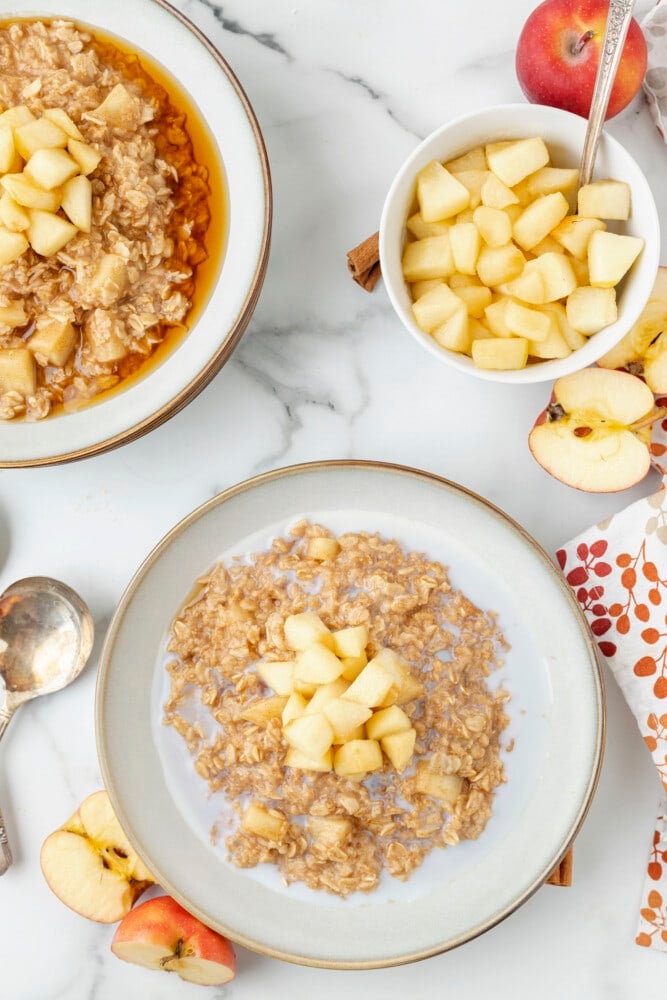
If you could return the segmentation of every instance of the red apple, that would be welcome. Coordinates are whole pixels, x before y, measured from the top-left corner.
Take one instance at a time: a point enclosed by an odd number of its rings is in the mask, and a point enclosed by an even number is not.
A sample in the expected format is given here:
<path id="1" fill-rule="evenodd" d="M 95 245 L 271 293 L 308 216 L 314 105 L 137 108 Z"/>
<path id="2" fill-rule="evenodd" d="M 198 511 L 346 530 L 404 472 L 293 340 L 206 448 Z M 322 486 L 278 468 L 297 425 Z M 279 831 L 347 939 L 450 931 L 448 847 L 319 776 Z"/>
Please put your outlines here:
<path id="1" fill-rule="evenodd" d="M 188 912 L 169 896 L 160 896 L 146 901 L 129 912 L 119 924 L 111 945 L 112 952 L 123 960 L 149 968 L 175 972 L 184 980 L 201 985 L 221 985 L 231 980 L 235 973 L 235 954 L 232 944 L 224 937 L 206 926 Z"/>
<path id="2" fill-rule="evenodd" d="M 608 0 L 546 0 L 529 15 L 520 36 L 516 53 L 516 71 L 521 88 L 529 101 L 565 109 L 584 117 L 588 117 L 601 50 L 608 10 Z M 606 117 L 611 118 L 624 109 L 639 91 L 646 71 L 647 49 L 643 33 L 634 18 L 629 29 Z"/>

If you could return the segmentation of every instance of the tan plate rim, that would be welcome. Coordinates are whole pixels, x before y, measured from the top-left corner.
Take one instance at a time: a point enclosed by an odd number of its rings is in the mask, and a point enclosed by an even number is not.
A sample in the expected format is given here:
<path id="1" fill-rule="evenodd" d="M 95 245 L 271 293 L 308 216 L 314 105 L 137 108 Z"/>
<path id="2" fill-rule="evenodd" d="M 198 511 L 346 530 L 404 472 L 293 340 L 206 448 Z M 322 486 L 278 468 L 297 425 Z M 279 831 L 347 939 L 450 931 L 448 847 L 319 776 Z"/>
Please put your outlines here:
<path id="1" fill-rule="evenodd" d="M 603 757 L 606 731 L 605 689 L 597 646 L 579 604 L 561 572 L 543 548 L 522 526 L 497 506 L 473 491 L 441 476 L 408 466 L 369 460 L 328 460 L 293 465 L 258 475 L 229 488 L 205 502 L 177 523 L 157 544 L 138 568 L 121 597 L 109 625 L 101 652 L 95 694 L 95 727 L 97 751 L 102 777 L 115 811 L 132 845 L 150 870 L 154 870 L 149 855 L 140 844 L 127 820 L 122 804 L 115 791 L 106 753 L 104 731 L 103 706 L 112 650 L 125 611 L 147 571 L 180 534 L 210 510 L 232 498 L 272 480 L 335 468 L 356 468 L 382 470 L 422 480 L 462 494 L 489 510 L 536 553 L 559 587 L 578 621 L 594 672 L 597 712 L 597 726 L 595 753 L 589 782 L 578 813 L 558 853 L 518 898 L 503 911 L 456 938 L 438 946 L 390 959 L 363 961 L 336 961 L 318 960 L 261 945 L 229 928 L 192 905 L 159 871 L 154 872 L 161 887 L 203 922 L 236 943 L 265 956 L 305 966 L 343 970 L 366 970 L 399 966 L 422 960 L 453 949 L 493 928 L 517 910 L 540 888 L 571 847 L 587 815 L 599 780 Z"/>
<path id="2" fill-rule="evenodd" d="M 161 425 L 185 407 L 207 386 L 228 360 L 246 330 L 255 308 L 262 288 L 268 264 L 273 214 L 272 185 L 268 155 L 259 123 L 248 98 L 236 75 L 218 49 L 188 17 L 166 0 L 150 0 L 175 18 L 200 41 L 217 63 L 234 89 L 245 112 L 255 137 L 264 180 L 265 216 L 259 258 L 248 294 L 234 324 L 220 347 L 200 372 L 168 403 L 142 421 L 113 436 L 88 447 L 43 458 L 8 461 L 0 461 L 0 469 L 16 469 L 59 465 L 105 453 L 139 438 Z"/>

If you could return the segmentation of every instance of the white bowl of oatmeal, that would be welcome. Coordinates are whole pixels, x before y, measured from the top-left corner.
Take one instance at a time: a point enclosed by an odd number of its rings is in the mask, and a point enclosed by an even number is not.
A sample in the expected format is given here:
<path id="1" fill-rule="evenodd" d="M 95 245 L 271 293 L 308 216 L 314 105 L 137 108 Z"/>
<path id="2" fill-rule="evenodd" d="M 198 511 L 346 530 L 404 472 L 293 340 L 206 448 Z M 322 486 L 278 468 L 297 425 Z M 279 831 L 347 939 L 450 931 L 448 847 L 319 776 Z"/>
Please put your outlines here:
<path id="1" fill-rule="evenodd" d="M 261 289 L 268 258 L 271 218 L 271 191 L 267 156 L 257 121 L 241 86 L 221 55 L 183 15 L 161 0 L 124 0 L 92 10 L 85 0 L 44 0 L 37 6 L 18 2 L 0 23 L 0 50 L 5 71 L 0 86 L 0 147 L 13 141 L 14 160 L 0 158 L 0 450 L 0 467 L 42 465 L 89 456 L 132 440 L 163 422 L 195 397 L 225 363 L 249 321 Z"/>
<path id="2" fill-rule="evenodd" d="M 369 463 L 318 463 L 269 473 L 214 498 L 174 528 L 141 566 L 118 606 L 102 654 L 96 705 L 97 741 L 103 777 L 127 834 L 162 886 L 212 927 L 265 954 L 307 964 L 339 968 L 367 968 L 398 964 L 447 950 L 483 932 L 508 915 L 535 891 L 564 854 L 586 815 L 601 762 L 604 715 L 603 694 L 593 642 L 568 587 L 546 554 L 510 518 L 458 486 L 418 471 Z M 394 706 L 384 710 L 385 691 L 373 694 L 373 719 L 387 711 L 415 730 L 412 758 L 395 765 L 377 728 L 333 738 L 333 751 L 294 760 L 291 727 L 273 709 L 293 698 L 276 678 L 300 659 L 285 624 L 290 614 L 317 613 L 328 630 L 368 627 L 367 661 L 341 700 L 387 648 L 408 666 L 410 701 L 393 693 Z M 339 766 L 339 752 L 354 743 L 373 743 L 377 736 L 385 753 L 361 775 Z M 325 540 L 326 559 L 310 550 L 312 537 Z M 324 690 L 316 685 L 306 696 L 310 709 Z"/>

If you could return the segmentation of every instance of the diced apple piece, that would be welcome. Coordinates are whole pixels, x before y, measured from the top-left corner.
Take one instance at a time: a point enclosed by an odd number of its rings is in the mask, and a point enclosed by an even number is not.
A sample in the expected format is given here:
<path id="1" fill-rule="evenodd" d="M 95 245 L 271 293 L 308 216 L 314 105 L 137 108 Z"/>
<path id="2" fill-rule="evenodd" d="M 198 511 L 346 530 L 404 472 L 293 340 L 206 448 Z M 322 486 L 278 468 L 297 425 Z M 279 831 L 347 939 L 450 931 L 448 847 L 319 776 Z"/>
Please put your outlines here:
<path id="1" fill-rule="evenodd" d="M 523 212 L 524 206 L 520 204 L 512 204 L 502 209 L 508 217 L 512 226 Z"/>
<path id="2" fill-rule="evenodd" d="M 130 131 L 136 128 L 141 120 L 141 103 L 137 97 L 132 94 L 121 84 L 116 84 L 102 103 L 94 110 L 93 114 L 107 123 L 110 127 Z"/>
<path id="3" fill-rule="evenodd" d="M 294 683 L 294 691 L 302 695 L 306 699 L 310 699 L 315 693 L 319 685 L 310 683 L 303 681 L 298 678 L 295 678 Z"/>
<path id="4" fill-rule="evenodd" d="M 507 187 L 513 187 L 526 177 L 549 163 L 549 152 L 544 142 L 539 136 L 507 143 L 495 143 L 487 145 L 486 150 L 487 161 L 490 169 Z"/>
<path id="5" fill-rule="evenodd" d="M 34 357 L 30 351 L 24 348 L 10 348 L 8 349 L 0 349 L 0 393 L 16 392 L 26 396 L 32 395 L 36 390 L 36 370 Z"/>
<path id="6" fill-rule="evenodd" d="M 333 728 L 333 744 L 345 743 L 353 738 L 358 727 L 362 726 L 372 715 L 371 709 L 367 707 L 341 697 L 325 704 L 323 712 Z"/>
<path id="7" fill-rule="evenodd" d="M 27 342 L 28 349 L 38 358 L 44 358 L 47 364 L 63 367 L 72 353 L 79 339 L 79 333 L 77 329 L 71 322 L 56 319 L 52 319 L 46 322 L 38 324 L 36 331 L 32 334 Z"/>
<path id="8" fill-rule="evenodd" d="M 60 204 L 60 191 L 46 191 L 37 186 L 21 174 L 6 174 L 0 180 L 0 185 L 8 192 L 15 202 L 24 207 L 49 212 L 56 212 Z"/>
<path id="9" fill-rule="evenodd" d="M 436 342 L 446 349 L 460 353 L 467 353 L 470 349 L 471 341 L 468 326 L 468 314 L 464 303 L 460 303 L 460 308 L 447 320 L 433 331 L 432 335 Z"/>
<path id="10" fill-rule="evenodd" d="M 458 272 L 469 275 L 475 275 L 477 261 L 481 247 L 480 231 L 474 223 L 457 223 L 450 228 L 449 237 L 454 264 Z"/>
<path id="11" fill-rule="evenodd" d="M 525 250 L 530 250 L 542 241 L 567 215 L 569 211 L 568 201 L 560 191 L 552 194 L 541 196 L 526 207 L 521 215 L 514 224 L 513 229 L 514 240 Z"/>
<path id="12" fill-rule="evenodd" d="M 420 681 L 412 675 L 406 661 L 398 654 L 390 649 L 385 648 L 379 650 L 370 663 L 380 666 L 392 679 L 392 685 L 386 696 L 377 707 L 385 708 L 395 704 L 404 704 L 423 696 L 424 688 Z"/>
<path id="13" fill-rule="evenodd" d="M 472 341 L 472 357 L 475 364 L 482 369 L 497 370 L 511 370 L 524 368 L 527 362 L 528 352 L 528 341 L 524 338 L 516 338 L 512 337 L 504 339 L 483 339 Z"/>
<path id="14" fill-rule="evenodd" d="M 544 304 L 541 308 L 542 312 L 553 317 L 563 338 L 571 351 L 577 350 L 586 344 L 587 338 L 582 334 L 572 328 L 568 321 L 565 306 L 561 303 L 556 302 Z"/>
<path id="15" fill-rule="evenodd" d="M 393 676 L 374 658 L 363 669 L 347 691 L 343 697 L 347 700 L 356 702 L 369 708 L 379 707 L 393 685 Z M 367 770 L 367 768 L 357 768 L 357 770 Z"/>
<path id="16" fill-rule="evenodd" d="M 508 325 L 506 319 L 506 313 L 507 307 L 511 299 L 506 296 L 502 296 L 485 308 L 484 316 L 486 324 L 495 337 L 509 337 L 513 336 L 513 332 Z"/>
<path id="17" fill-rule="evenodd" d="M 578 285 L 590 285 L 590 278 L 587 261 L 581 261 L 573 256 L 569 256 L 570 263 L 576 278 Z"/>
<path id="18" fill-rule="evenodd" d="M 481 202 L 481 194 L 482 188 L 488 177 L 492 176 L 489 171 L 485 170 L 481 171 L 475 170 L 460 171 L 456 175 L 456 180 L 465 186 L 470 194 L 468 207 L 472 209 L 476 208 Z"/>
<path id="19" fill-rule="evenodd" d="M 241 822 L 241 827 L 244 831 L 271 841 L 281 841 L 287 832 L 288 822 L 284 815 L 278 810 L 269 810 L 260 803 L 252 802 L 244 812 Z"/>
<path id="20" fill-rule="evenodd" d="M 340 657 L 361 657 L 364 653 L 369 640 L 368 626 L 362 625 L 345 628 L 332 633 L 335 654 Z"/>
<path id="21" fill-rule="evenodd" d="M 295 663 L 294 672 L 295 678 L 308 684 L 326 684 L 337 679 L 342 674 L 343 666 L 340 660 L 331 650 L 320 644 L 315 644 L 299 652 Z"/>
<path id="22" fill-rule="evenodd" d="M 15 157 L 15 149 L 12 129 L 7 126 L 0 126 L 0 173 L 11 172 Z"/>
<path id="23" fill-rule="evenodd" d="M 502 293 L 534 305 L 540 305 L 547 302 L 547 294 L 544 279 L 538 270 L 528 270 L 524 269 L 523 273 L 517 278 L 498 287 Z"/>
<path id="24" fill-rule="evenodd" d="M 353 657 L 341 657 L 341 661 L 343 665 L 343 671 L 341 676 L 345 679 L 351 681 L 355 679 L 366 665 L 368 661 L 366 654 L 364 653 L 359 656 Z"/>
<path id="25" fill-rule="evenodd" d="M 269 687 L 278 695 L 287 696 L 292 693 L 294 685 L 294 663 L 279 661 L 260 662 L 257 666 L 257 673 L 265 683 Z"/>
<path id="26" fill-rule="evenodd" d="M 466 208 L 469 204 L 470 196 L 468 189 L 437 161 L 431 161 L 417 174 L 417 196 L 422 217 L 427 222 L 433 222 L 450 218 Z"/>
<path id="27" fill-rule="evenodd" d="M 582 217 L 625 221 L 630 217 L 631 194 L 630 186 L 626 182 L 613 180 L 603 180 L 585 185 L 580 188 L 578 194 L 578 215 Z"/>
<path id="28" fill-rule="evenodd" d="M 485 151 L 483 147 L 479 146 L 445 163 L 446 169 L 451 173 L 457 173 L 461 171 L 476 170 L 486 170 L 488 169 Z"/>
<path id="29" fill-rule="evenodd" d="M 421 215 L 418 211 L 408 218 L 406 225 L 409 232 L 418 240 L 435 236 L 447 235 L 451 227 L 451 222 L 447 221 L 425 222 Z"/>
<path id="30" fill-rule="evenodd" d="M 21 257 L 28 247 L 28 241 L 23 233 L 13 232 L 7 229 L 0 227 L 0 266 L 11 263 Z"/>
<path id="31" fill-rule="evenodd" d="M 323 713 L 305 714 L 292 720 L 284 729 L 284 734 L 289 744 L 311 759 L 320 759 L 331 746 L 333 742 L 334 731 L 327 717 Z"/>
<path id="32" fill-rule="evenodd" d="M 575 190 L 579 177 L 579 171 L 575 168 L 558 168 L 547 166 L 536 171 L 521 182 L 521 192 L 517 191 L 517 196 L 525 192 L 528 202 L 542 196 L 559 192 L 564 193 Z"/>
<path id="33" fill-rule="evenodd" d="M 586 260 L 590 238 L 595 231 L 606 229 L 606 224 L 598 218 L 583 218 L 577 215 L 568 215 L 553 229 L 551 236 L 559 243 L 573 256 L 582 262 Z"/>
<path id="34" fill-rule="evenodd" d="M 449 278 L 447 283 L 448 283 L 451 289 L 456 291 L 461 287 L 469 287 L 473 286 L 478 287 L 484 287 L 476 274 L 470 275 L 454 272 Z"/>
<path id="35" fill-rule="evenodd" d="M 531 341 L 545 341 L 551 331 L 553 323 L 550 317 L 537 310 L 529 308 L 509 298 L 504 314 L 505 323 L 513 335 L 526 338 Z"/>
<path id="36" fill-rule="evenodd" d="M 484 286 L 478 285 L 461 286 L 455 290 L 455 294 L 462 300 L 466 307 L 469 317 L 479 318 L 483 315 L 486 308 L 492 301 L 492 294 L 490 289 Z"/>
<path id="37" fill-rule="evenodd" d="M 30 224 L 27 234 L 30 244 L 35 252 L 46 257 L 53 256 L 69 242 L 78 232 L 75 226 L 50 212 L 30 209 Z"/>
<path id="38" fill-rule="evenodd" d="M 446 284 L 441 283 L 433 289 L 425 294 L 413 304 L 412 309 L 413 315 L 418 326 L 426 333 L 430 333 L 461 309 L 462 302 Z"/>
<path id="39" fill-rule="evenodd" d="M 285 696 L 275 695 L 267 698 L 261 698 L 249 704 L 241 714 L 240 718 L 260 726 L 265 726 L 273 719 L 281 717 L 289 699 Z"/>
<path id="40" fill-rule="evenodd" d="M 285 621 L 284 630 L 286 643 L 289 648 L 296 651 L 306 650 L 312 645 L 317 643 L 331 649 L 333 648 L 333 639 L 330 631 L 318 616 L 313 613 L 306 612 L 300 614 L 288 616 Z"/>
<path id="41" fill-rule="evenodd" d="M 546 337 L 539 340 L 529 340 L 529 355 L 542 359 L 554 359 L 567 357 L 571 353 L 571 349 L 565 339 L 556 320 L 551 318 L 548 333 Z"/>
<path id="42" fill-rule="evenodd" d="M 444 282 L 439 278 L 438 278 L 413 282 L 410 286 L 411 293 L 414 301 L 418 300 L 423 295 Z"/>
<path id="43" fill-rule="evenodd" d="M 658 395 L 667 394 L 667 332 L 663 332 L 646 351 L 644 359 L 644 378 L 651 391 Z"/>
<path id="44" fill-rule="evenodd" d="M 444 802 L 449 808 L 453 808 L 462 790 L 463 782 L 460 776 L 452 774 L 445 774 L 435 771 L 429 770 L 428 762 L 420 762 L 417 766 L 415 778 L 415 787 L 417 792 L 437 799 Z"/>
<path id="45" fill-rule="evenodd" d="M 523 271 L 526 261 L 520 250 L 512 242 L 500 248 L 485 247 L 481 250 L 477 264 L 477 272 L 483 284 L 490 287 L 494 287 L 517 278 Z"/>
<path id="46" fill-rule="evenodd" d="M 486 245 L 495 248 L 502 247 L 510 242 L 512 235 L 512 228 L 507 215 L 502 210 L 481 205 L 473 211 L 473 221 Z"/>
<path id="47" fill-rule="evenodd" d="M 608 326 L 616 321 L 617 317 L 616 295 L 614 288 L 594 288 L 590 286 L 584 286 L 574 289 L 567 299 L 566 307 L 567 319 L 572 328 L 581 333 L 589 336 Z"/>
<path id="48" fill-rule="evenodd" d="M 24 105 L 19 105 L 8 109 L 0 114 L 0 127 L 8 127 L 13 129 L 37 120 L 34 114 Z"/>
<path id="49" fill-rule="evenodd" d="M 62 108 L 48 108 L 43 113 L 43 117 L 51 121 L 64 131 L 67 136 L 79 141 L 83 141 L 83 136 L 68 114 Z"/>
<path id="50" fill-rule="evenodd" d="M 494 335 L 486 324 L 470 316 L 469 323 L 469 331 L 471 338 L 471 345 L 475 340 L 484 339 L 493 339 Z"/>
<path id="51" fill-rule="evenodd" d="M 88 295 L 94 301 L 107 308 L 113 305 L 122 298 L 126 291 L 129 283 L 129 276 L 125 259 L 119 254 L 108 253 L 101 256 L 93 274 L 90 279 L 88 287 Z"/>
<path id="52" fill-rule="evenodd" d="M 488 173 L 481 191 L 481 199 L 483 204 L 489 207 L 500 209 L 504 209 L 511 205 L 518 204 L 519 200 L 514 192 L 508 187 L 493 173 Z"/>
<path id="53" fill-rule="evenodd" d="M 449 235 L 424 238 L 405 246 L 402 263 L 404 277 L 408 282 L 449 276 L 455 269 Z"/>
<path id="54" fill-rule="evenodd" d="M 342 816 L 315 816 L 311 815 L 306 818 L 308 831 L 316 842 L 323 845 L 342 846 L 348 841 L 352 830 L 352 822 L 350 818 Z"/>
<path id="55" fill-rule="evenodd" d="M 469 208 L 459 213 L 451 220 L 450 219 L 450 224 L 460 224 L 471 223 L 473 220 L 473 210 Z"/>
<path id="56" fill-rule="evenodd" d="M 102 155 L 93 147 L 76 139 L 68 139 L 67 148 L 69 153 L 79 166 L 82 175 L 87 176 L 95 170 L 101 161 Z"/>
<path id="57" fill-rule="evenodd" d="M 38 186 L 46 190 L 52 190 L 62 185 L 80 171 L 78 165 L 62 148 L 46 148 L 37 150 L 26 164 L 23 173 Z"/>
<path id="58" fill-rule="evenodd" d="M 590 283 L 593 287 L 610 288 L 618 284 L 630 268 L 641 252 L 644 246 L 644 240 L 640 238 L 603 231 L 597 231 L 592 234 L 588 246 L 588 263 L 590 278 Z"/>
<path id="59" fill-rule="evenodd" d="M 308 703 L 303 695 L 295 691 L 290 694 L 285 705 L 281 716 L 283 727 L 287 725 L 290 721 L 299 717 L 304 714 L 308 706 Z"/>
<path id="60" fill-rule="evenodd" d="M 412 724 L 410 719 L 403 710 L 396 705 L 374 712 L 372 716 L 366 723 L 367 738 L 379 740 L 386 736 L 412 729 Z"/>
<path id="61" fill-rule="evenodd" d="M 416 740 L 416 732 L 414 728 L 408 729 L 410 730 L 389 734 L 381 739 L 381 747 L 384 752 L 398 773 L 402 773 L 407 767 L 412 759 Z"/>
<path id="62" fill-rule="evenodd" d="M 45 118 L 41 118 L 14 128 L 14 140 L 16 149 L 22 158 L 27 161 L 40 149 L 65 148 L 67 144 L 68 136 L 59 126 Z"/>
<path id="63" fill-rule="evenodd" d="M 22 232 L 28 229 L 30 223 L 30 219 L 27 211 L 12 198 L 8 191 L 4 191 L 0 199 L 0 222 L 4 227 L 12 232 Z"/>
<path id="64" fill-rule="evenodd" d="M 530 251 L 535 257 L 537 257 L 545 253 L 551 253 L 564 254 L 565 252 L 563 247 L 553 239 L 551 235 L 548 235 Z"/>
<path id="65" fill-rule="evenodd" d="M 0 306 L 0 324 L 11 328 L 15 328 L 23 326 L 27 324 L 28 318 L 22 301 L 15 301 L 6 306 Z"/>
<path id="66" fill-rule="evenodd" d="M 340 545 L 336 539 L 321 536 L 310 539 L 307 546 L 307 557 L 319 561 L 329 561 L 335 558 L 340 551 Z M 63 200 L 63 208 L 67 211 L 65 203 Z"/>
<path id="67" fill-rule="evenodd" d="M 92 185 L 86 176 L 75 176 L 63 186 L 61 207 L 75 226 L 80 230 L 86 233 L 90 233 L 92 218 Z"/>
<path id="68" fill-rule="evenodd" d="M 509 283 L 510 294 L 530 304 L 538 305 L 564 298 L 570 294 L 578 285 L 569 259 L 566 255 L 554 253 L 544 253 L 538 258 L 528 261 L 520 278 L 513 282 Z M 535 301 L 537 294 L 537 286 L 533 295 L 533 290 L 528 287 L 534 273 L 540 276 L 541 282 L 541 301 Z"/>
<path id="69" fill-rule="evenodd" d="M 285 757 L 285 765 L 297 769 L 314 771 L 319 772 L 329 772 L 333 770 L 333 753 L 331 749 L 327 750 L 320 758 L 312 758 L 291 746 Z"/>
<path id="70" fill-rule="evenodd" d="M 317 714 L 324 711 L 326 705 L 330 702 L 336 700 L 345 693 L 349 686 L 349 682 L 342 678 L 339 678 L 331 682 L 319 686 L 313 695 L 306 709 L 305 714 Z"/>
<path id="71" fill-rule="evenodd" d="M 381 746 L 376 740 L 351 740 L 338 748 L 334 755 L 334 770 L 340 777 L 345 777 L 363 772 L 369 772 L 382 769 L 383 765 Z"/>

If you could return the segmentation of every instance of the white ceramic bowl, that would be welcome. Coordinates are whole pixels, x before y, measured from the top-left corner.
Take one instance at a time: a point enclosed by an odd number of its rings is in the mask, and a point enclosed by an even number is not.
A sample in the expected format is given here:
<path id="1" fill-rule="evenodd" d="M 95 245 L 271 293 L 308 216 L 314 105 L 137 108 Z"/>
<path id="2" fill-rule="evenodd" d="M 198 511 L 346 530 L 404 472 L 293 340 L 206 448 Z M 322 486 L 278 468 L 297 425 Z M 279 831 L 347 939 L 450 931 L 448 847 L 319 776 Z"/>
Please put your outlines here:
<path id="1" fill-rule="evenodd" d="M 220 162 L 211 166 L 221 172 L 228 217 L 225 250 L 208 298 L 187 335 L 160 364 L 149 370 L 144 377 L 106 399 L 74 413 L 52 416 L 40 422 L 0 422 L 0 468 L 44 465 L 91 456 L 134 439 L 164 422 L 197 395 L 227 361 L 248 323 L 258 299 L 268 260 L 272 207 L 270 176 L 267 155 L 257 120 L 242 87 L 220 53 L 188 19 L 164 0 L 116 0 L 112 3 L 91 4 L 89 0 L 12 0 L 2 8 L 3 22 L 15 17 L 64 17 L 120 39 L 141 56 L 142 51 L 163 67 L 196 105 L 211 134 Z"/>
<path id="2" fill-rule="evenodd" d="M 412 317 L 410 293 L 402 275 L 401 260 L 406 234 L 405 224 L 414 195 L 416 174 L 431 160 L 447 161 L 478 145 L 501 140 L 541 136 L 549 148 L 554 166 L 573 167 L 579 164 L 587 122 L 572 113 L 540 105 L 516 104 L 493 107 L 456 119 L 441 127 L 425 139 L 403 164 L 393 182 L 385 201 L 380 226 L 380 259 L 385 286 L 395 311 L 409 332 L 438 360 L 461 371 L 488 380 L 515 383 L 532 383 L 554 379 L 592 364 L 621 339 L 633 325 L 648 300 L 659 265 L 660 237 L 657 210 L 647 180 L 632 156 L 611 136 L 602 134 L 593 179 L 612 178 L 628 182 L 632 192 L 632 211 L 630 221 L 620 224 L 618 231 L 644 238 L 644 250 L 619 289 L 617 321 L 590 338 L 586 345 L 566 358 L 536 363 L 522 370 L 494 371 L 478 369 L 467 356 L 447 350 L 418 328 Z"/>

